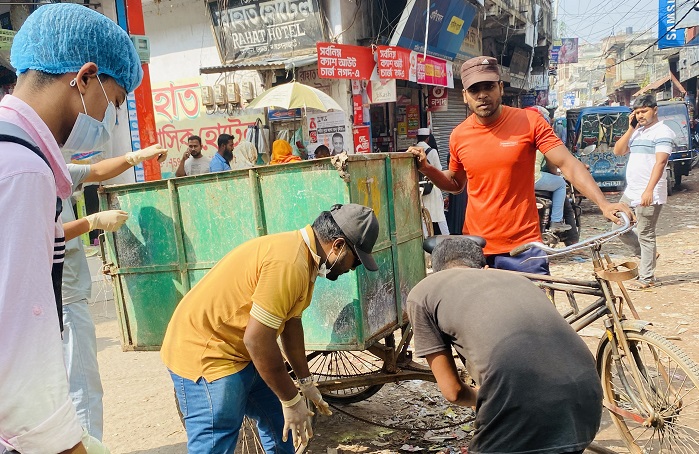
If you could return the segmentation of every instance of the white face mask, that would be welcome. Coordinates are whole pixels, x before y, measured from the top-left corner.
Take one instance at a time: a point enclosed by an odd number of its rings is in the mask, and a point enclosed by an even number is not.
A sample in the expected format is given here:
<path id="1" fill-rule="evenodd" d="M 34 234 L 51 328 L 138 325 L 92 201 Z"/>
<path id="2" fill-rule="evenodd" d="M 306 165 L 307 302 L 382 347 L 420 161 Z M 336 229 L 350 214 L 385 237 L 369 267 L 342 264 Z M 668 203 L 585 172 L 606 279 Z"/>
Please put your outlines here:
<path id="1" fill-rule="evenodd" d="M 113 130 L 116 124 L 116 109 L 114 104 L 108 98 L 99 77 L 97 79 L 108 102 L 102 122 L 97 120 L 88 115 L 82 93 L 80 94 L 85 113 L 79 113 L 75 123 L 68 138 L 62 147 L 62 151 L 69 154 L 94 151 L 108 142 L 111 138 Z M 73 80 L 70 86 L 75 86 L 77 81 Z"/>
<path id="2" fill-rule="evenodd" d="M 326 267 L 328 261 L 327 257 L 325 262 L 319 266 L 318 272 L 318 276 L 325 278 L 327 278 L 327 276 L 338 261 L 344 249 L 345 246 L 344 243 L 340 251 L 332 265 L 328 268 Z"/>

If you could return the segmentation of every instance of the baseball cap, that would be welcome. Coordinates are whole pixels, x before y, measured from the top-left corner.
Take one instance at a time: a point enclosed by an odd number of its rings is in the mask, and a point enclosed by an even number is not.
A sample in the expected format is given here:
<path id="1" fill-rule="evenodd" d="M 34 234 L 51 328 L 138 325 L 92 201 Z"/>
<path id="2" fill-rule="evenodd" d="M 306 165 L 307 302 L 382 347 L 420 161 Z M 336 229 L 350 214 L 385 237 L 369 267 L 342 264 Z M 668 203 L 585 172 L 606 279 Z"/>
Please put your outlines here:
<path id="1" fill-rule="evenodd" d="M 332 217 L 340 228 L 347 239 L 350 246 L 366 269 L 370 271 L 378 271 L 378 266 L 371 254 L 373 248 L 377 240 L 379 232 L 379 223 L 372 209 L 362 205 L 350 203 L 334 208 L 331 212 Z"/>
<path id="2" fill-rule="evenodd" d="M 462 64 L 461 69 L 461 77 L 464 88 L 467 89 L 471 86 L 477 83 L 486 81 L 497 82 L 500 80 L 500 73 L 498 64 L 496 59 L 492 57 L 482 56 L 478 57 L 472 58 Z"/>

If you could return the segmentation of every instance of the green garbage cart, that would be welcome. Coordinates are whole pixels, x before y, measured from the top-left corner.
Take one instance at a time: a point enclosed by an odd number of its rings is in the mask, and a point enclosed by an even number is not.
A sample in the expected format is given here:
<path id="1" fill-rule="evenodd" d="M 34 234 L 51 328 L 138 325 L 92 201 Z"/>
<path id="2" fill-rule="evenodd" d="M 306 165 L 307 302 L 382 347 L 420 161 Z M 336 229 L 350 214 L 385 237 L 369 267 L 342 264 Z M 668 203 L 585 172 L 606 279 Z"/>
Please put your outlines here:
<path id="1" fill-rule="evenodd" d="M 106 235 L 104 260 L 106 273 L 112 276 L 123 350 L 157 350 L 161 345 L 168 322 L 179 301 L 226 253 L 247 240 L 258 236 L 302 228 L 335 203 L 359 203 L 373 208 L 380 222 L 380 234 L 374 250 L 379 271 L 371 274 L 362 267 L 332 283 L 320 278 L 317 282 L 312 304 L 303 315 L 307 349 L 315 351 L 360 351 L 369 349 L 404 325 L 403 306 L 409 290 L 425 276 L 417 170 L 412 156 L 406 153 L 352 155 L 341 165 L 326 159 L 142 183 L 104 187 L 100 192 L 100 209 L 121 209 L 130 213 L 129 221 L 118 231 Z"/>

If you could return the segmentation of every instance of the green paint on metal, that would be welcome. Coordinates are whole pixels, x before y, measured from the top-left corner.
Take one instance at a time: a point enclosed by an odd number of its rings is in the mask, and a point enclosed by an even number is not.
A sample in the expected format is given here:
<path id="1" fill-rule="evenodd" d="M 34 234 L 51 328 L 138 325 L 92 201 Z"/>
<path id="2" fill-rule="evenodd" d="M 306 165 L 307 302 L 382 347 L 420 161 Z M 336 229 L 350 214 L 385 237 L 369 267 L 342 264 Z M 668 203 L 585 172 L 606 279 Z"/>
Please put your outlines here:
<path id="1" fill-rule="evenodd" d="M 307 348 L 314 350 L 364 350 L 376 339 L 396 330 L 403 318 L 402 308 L 408 290 L 425 276 L 424 257 L 421 248 L 421 229 L 417 175 L 413 158 L 408 154 L 352 156 L 348 160 L 349 183 L 342 180 L 327 160 L 265 167 L 157 182 L 105 187 L 100 195 L 102 208 L 119 208 L 130 212 L 130 218 L 122 229 L 108 237 L 107 255 L 113 264 L 117 305 L 124 349 L 153 350 L 160 346 L 169 318 L 185 292 L 198 283 L 214 264 L 236 246 L 259 235 L 299 229 L 312 222 L 322 210 L 328 210 L 333 204 L 354 202 L 372 207 L 379 219 L 380 234 L 374 249 L 379 271 L 371 274 L 362 268 L 342 276 L 336 283 L 320 278 L 316 282 L 313 301 L 303 316 Z"/>

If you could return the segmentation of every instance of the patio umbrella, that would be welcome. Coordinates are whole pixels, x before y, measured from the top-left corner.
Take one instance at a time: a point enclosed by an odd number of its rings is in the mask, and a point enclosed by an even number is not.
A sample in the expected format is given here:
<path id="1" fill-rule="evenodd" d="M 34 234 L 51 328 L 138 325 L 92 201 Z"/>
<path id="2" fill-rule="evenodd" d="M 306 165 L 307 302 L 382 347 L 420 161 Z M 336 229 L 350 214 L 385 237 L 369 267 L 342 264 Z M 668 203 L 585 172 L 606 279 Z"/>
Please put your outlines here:
<path id="1" fill-rule="evenodd" d="M 292 82 L 277 86 L 267 90 L 253 100 L 247 107 L 252 108 L 274 107 L 286 109 L 305 108 L 311 108 L 323 111 L 334 110 L 343 110 L 337 102 L 328 95 L 321 91 L 312 87 L 293 81 Z"/>

